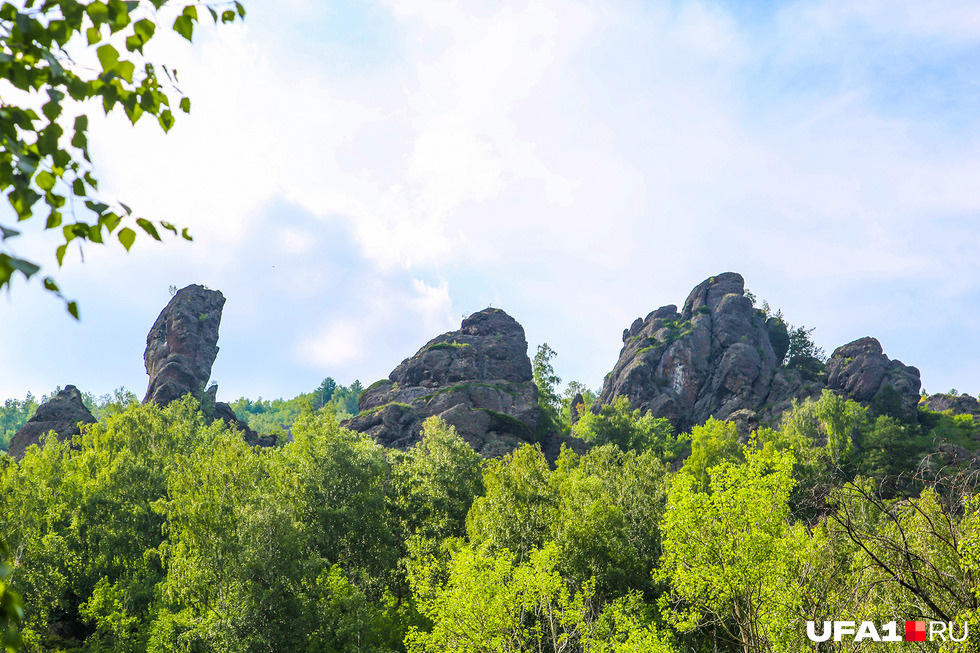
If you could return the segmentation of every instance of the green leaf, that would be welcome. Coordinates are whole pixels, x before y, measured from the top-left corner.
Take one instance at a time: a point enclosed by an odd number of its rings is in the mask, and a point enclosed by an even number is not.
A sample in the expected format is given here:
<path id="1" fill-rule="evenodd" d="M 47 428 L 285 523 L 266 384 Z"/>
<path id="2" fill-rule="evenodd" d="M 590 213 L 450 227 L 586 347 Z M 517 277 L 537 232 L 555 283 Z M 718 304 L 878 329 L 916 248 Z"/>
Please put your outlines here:
<path id="1" fill-rule="evenodd" d="M 53 121 L 60 115 L 62 110 L 60 102 L 52 100 L 42 105 L 42 112 L 49 121 Z"/>
<path id="2" fill-rule="evenodd" d="M 94 24 L 98 25 L 109 20 L 109 10 L 108 6 L 99 0 L 95 0 L 86 7 L 86 12 L 89 16 Z"/>
<path id="3" fill-rule="evenodd" d="M 52 210 L 49 215 L 46 222 L 45 229 L 52 229 L 61 226 L 62 222 L 62 214 L 56 210 Z"/>
<path id="4" fill-rule="evenodd" d="M 97 49 L 97 55 L 104 72 L 108 72 L 112 70 L 119 60 L 119 53 L 112 45 L 104 44 Z"/>
<path id="5" fill-rule="evenodd" d="M 40 266 L 24 259 L 14 258 L 16 257 L 9 257 L 10 265 L 15 269 L 21 271 L 28 279 L 40 270 Z"/>
<path id="6" fill-rule="evenodd" d="M 162 227 L 170 231 L 175 235 L 178 235 L 177 227 L 170 223 L 165 221 L 161 221 L 160 224 Z"/>
<path id="7" fill-rule="evenodd" d="M 60 290 L 58 286 L 54 280 L 50 277 L 46 277 L 43 282 L 45 289 L 52 292 L 58 293 Z"/>
<path id="8" fill-rule="evenodd" d="M 188 41 L 192 41 L 193 33 L 193 22 L 187 16 L 182 15 L 177 17 L 173 25 L 173 30 L 183 37 Z"/>
<path id="9" fill-rule="evenodd" d="M 187 228 L 183 228 L 181 232 L 181 236 L 184 240 L 189 241 L 193 241 L 193 237 L 189 234 L 189 232 Z"/>
<path id="10" fill-rule="evenodd" d="M 144 231 L 156 240 L 160 242 L 161 238 L 155 226 L 150 221 L 143 218 L 138 218 L 136 222 Z"/>
<path id="11" fill-rule="evenodd" d="M 88 229 L 88 239 L 92 242 L 103 244 L 104 242 L 102 238 L 101 226 L 97 224 L 95 225 L 91 225 Z"/>
<path id="12" fill-rule="evenodd" d="M 121 61 L 112 69 L 128 83 L 132 83 L 135 66 L 132 61 Z"/>
<path id="13" fill-rule="evenodd" d="M 81 222 L 77 222 L 72 224 L 66 225 L 62 228 L 64 236 L 65 236 L 66 244 L 77 238 L 87 239 L 88 235 L 88 230 L 89 224 Z"/>
<path id="14" fill-rule="evenodd" d="M 222 14 L 222 23 L 230 23 L 235 21 L 236 15 L 235 11 L 229 10 L 225 10 Z"/>
<path id="15" fill-rule="evenodd" d="M 79 319 L 79 312 L 77 302 L 71 301 L 67 303 L 66 307 L 69 313 L 77 320 Z"/>
<path id="16" fill-rule="evenodd" d="M 33 213 L 31 208 L 41 196 L 29 188 L 21 188 L 8 194 L 8 200 L 18 216 L 18 221 L 26 220 L 31 217 Z"/>
<path id="17" fill-rule="evenodd" d="M 179 105 L 180 109 L 186 113 L 190 113 L 191 104 L 191 100 L 187 97 L 183 97 L 180 101 Z"/>
<path id="18" fill-rule="evenodd" d="M 127 227 L 122 229 L 117 236 L 120 243 L 124 246 L 127 251 L 129 251 L 135 241 L 136 233 L 131 229 Z"/>
<path id="19" fill-rule="evenodd" d="M 94 212 L 101 215 L 110 207 L 106 204 L 101 202 L 97 203 L 90 200 L 85 201 L 85 206 Z"/>
<path id="20" fill-rule="evenodd" d="M 132 124 L 135 124 L 143 114 L 143 109 L 137 104 L 135 104 L 131 107 L 127 106 L 126 111 L 127 117 L 130 119 Z"/>
<path id="21" fill-rule="evenodd" d="M 41 170 L 35 177 L 35 182 L 40 189 L 46 191 L 50 191 L 54 186 L 56 182 L 56 177 L 47 171 Z"/>
<path id="22" fill-rule="evenodd" d="M 243 18 L 245 17 L 245 9 L 241 2 L 236 1 L 235 3 L 236 9 L 240 17 Z"/>
<path id="23" fill-rule="evenodd" d="M 100 218 L 99 222 L 105 225 L 110 233 L 115 230 L 121 221 L 121 217 L 113 213 L 107 213 Z"/>
<path id="24" fill-rule="evenodd" d="M 61 244 L 56 250 L 56 256 L 58 263 L 59 267 L 62 266 L 64 257 L 65 257 L 67 249 L 67 244 Z"/>
<path id="25" fill-rule="evenodd" d="M 119 203 L 120 205 L 123 209 L 126 214 L 127 215 L 131 215 L 132 211 L 130 207 L 124 203 L 120 202 Z"/>
<path id="26" fill-rule="evenodd" d="M 14 237 L 20 234 L 20 232 L 16 230 L 5 227 L 0 224 L 0 240 L 3 240 L 7 238 Z"/>
<path id="27" fill-rule="evenodd" d="M 155 24 L 151 21 L 147 19 L 141 19 L 134 24 L 134 34 L 142 39 L 143 44 L 147 42 L 151 39 L 155 32 Z"/>
<path id="28" fill-rule="evenodd" d="M 129 24 L 131 19 L 129 15 L 130 9 L 127 3 L 120 0 L 111 0 L 108 2 L 111 24 L 111 31 L 114 33 L 120 30 Z"/>
<path id="29" fill-rule="evenodd" d="M 82 150 L 84 158 L 88 161 L 87 142 L 87 138 L 86 133 L 88 125 L 88 119 L 86 115 L 81 115 L 76 117 L 74 124 L 74 134 L 71 141 L 72 146 L 76 147 Z"/>
<path id="30" fill-rule="evenodd" d="M 72 189 L 73 193 L 77 196 L 85 196 L 85 184 L 81 178 L 76 178 L 72 183 Z"/>
<path id="31" fill-rule="evenodd" d="M 93 27 L 89 28 L 86 32 L 87 42 L 88 40 L 88 45 L 93 45 L 101 40 L 101 33 L 98 27 Z"/>
<path id="32" fill-rule="evenodd" d="M 157 119 L 159 123 L 166 133 L 173 127 L 175 120 L 172 114 L 169 110 L 164 110 Z"/>

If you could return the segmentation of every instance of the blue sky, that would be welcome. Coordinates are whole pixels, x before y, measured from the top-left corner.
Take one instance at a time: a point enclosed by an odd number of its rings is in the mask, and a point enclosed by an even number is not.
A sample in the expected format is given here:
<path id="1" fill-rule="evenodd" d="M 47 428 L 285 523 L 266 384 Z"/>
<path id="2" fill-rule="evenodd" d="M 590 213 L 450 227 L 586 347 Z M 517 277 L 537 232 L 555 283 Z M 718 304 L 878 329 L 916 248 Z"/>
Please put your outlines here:
<path id="1" fill-rule="evenodd" d="M 524 325 L 532 348 L 546 341 L 558 352 L 558 374 L 597 387 L 616 361 L 623 327 L 662 304 L 683 302 L 691 287 L 712 274 L 738 270 L 756 295 L 782 310 L 791 323 L 816 327 L 815 338 L 827 351 L 866 334 L 879 338 L 889 356 L 920 367 L 927 390 L 980 392 L 980 257 L 980 14 L 974 3 L 946 1 L 701 2 L 553 1 L 517 2 L 252 0 L 245 24 L 200 32 L 192 46 L 163 38 L 149 54 L 175 63 L 194 108 L 166 137 L 148 123 L 132 128 L 120 117 L 94 121 L 91 142 L 104 189 L 142 213 L 190 227 L 196 242 L 139 242 L 128 256 L 118 248 L 86 248 L 84 264 L 74 251 L 58 278 L 83 309 L 80 324 L 34 285 L 18 283 L 0 305 L 0 397 L 40 394 L 69 382 L 98 395 L 123 385 L 143 396 L 145 334 L 176 284 L 204 283 L 227 296 L 214 376 L 221 398 L 294 396 L 330 375 L 342 383 L 376 381 L 432 337 L 488 305 L 505 309 Z M 52 242 L 28 231 L 16 251 L 50 261 Z"/>

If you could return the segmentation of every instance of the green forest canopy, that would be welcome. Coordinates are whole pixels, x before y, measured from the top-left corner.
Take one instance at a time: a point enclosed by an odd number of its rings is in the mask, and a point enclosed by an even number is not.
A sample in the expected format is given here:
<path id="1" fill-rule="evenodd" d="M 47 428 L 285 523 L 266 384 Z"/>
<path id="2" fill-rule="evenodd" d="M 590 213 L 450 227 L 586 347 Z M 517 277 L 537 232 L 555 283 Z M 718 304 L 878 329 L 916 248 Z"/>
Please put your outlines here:
<path id="1" fill-rule="evenodd" d="M 368 437 L 339 427 L 339 388 L 326 384 L 291 401 L 235 401 L 238 412 L 290 430 L 292 441 L 277 447 L 253 449 L 220 422 L 208 425 L 190 397 L 161 410 L 120 392 L 72 445 L 50 437 L 17 463 L 0 456 L 0 533 L 12 549 L 8 585 L 25 597 L 24 648 L 29 651 L 662 651 L 813 651 L 805 635 L 805 621 L 844 618 L 885 622 L 906 619 L 975 620 L 980 616 L 980 508 L 970 470 L 939 466 L 932 455 L 941 442 L 978 443 L 974 421 L 922 410 L 917 424 L 903 424 L 827 392 L 819 399 L 796 404 L 776 429 L 762 428 L 745 441 L 731 423 L 713 420 L 682 435 L 619 401 L 576 425 L 575 431 L 596 444 L 585 456 L 566 451 L 551 465 L 536 446 L 527 445 L 500 459 L 484 461 L 438 418 L 426 421 L 422 442 L 410 451 L 385 450 Z M 896 643 L 891 650 L 922 650 Z"/>

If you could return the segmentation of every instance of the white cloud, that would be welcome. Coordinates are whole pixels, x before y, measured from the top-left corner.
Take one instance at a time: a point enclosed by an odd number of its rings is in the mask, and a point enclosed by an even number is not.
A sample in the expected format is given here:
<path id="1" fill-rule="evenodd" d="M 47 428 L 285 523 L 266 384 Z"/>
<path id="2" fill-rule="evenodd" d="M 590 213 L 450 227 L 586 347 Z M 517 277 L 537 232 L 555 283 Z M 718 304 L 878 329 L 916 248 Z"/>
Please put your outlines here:
<path id="1" fill-rule="evenodd" d="M 97 157 L 110 191 L 150 215 L 192 227 L 198 242 L 176 260 L 183 269 L 213 274 L 257 316 L 276 294 L 302 305 L 307 323 L 278 326 L 296 366 L 385 372 L 430 337 L 458 325 L 459 316 L 493 303 L 521 318 L 532 342 L 548 340 L 563 356 L 564 376 L 594 382 L 612 366 L 622 327 L 659 304 L 680 302 L 693 284 L 726 268 L 743 272 L 754 290 L 766 286 L 809 325 L 826 320 L 895 321 L 909 300 L 885 294 L 882 304 L 832 308 L 840 289 L 920 283 L 953 302 L 978 290 L 980 263 L 968 248 L 978 237 L 980 146 L 972 111 L 958 122 L 882 96 L 867 58 L 898 51 L 914 64 L 923 37 L 939 42 L 949 57 L 977 39 L 977 13 L 968 2 L 794 2 L 783 5 L 774 21 L 747 26 L 722 2 L 469 2 L 389 0 L 370 6 L 386 19 L 385 52 L 353 71 L 330 52 L 295 48 L 293 41 L 309 43 L 330 15 L 301 2 L 309 33 L 278 35 L 273 43 L 256 23 L 201 33 L 193 47 L 163 38 L 158 53 L 175 61 L 194 109 L 165 137 L 152 124 L 134 130 L 118 121 L 94 127 Z M 296 207 L 345 236 L 343 249 L 329 249 L 332 237 L 310 224 L 285 224 L 268 208 L 278 202 Z M 242 272 L 243 260 L 279 284 L 272 290 Z M 957 80 L 951 79 L 938 109 L 957 101 Z M 807 309 L 795 295 L 819 298 L 820 306 Z M 267 246 L 255 252 L 256 233 Z"/>
<path id="2" fill-rule="evenodd" d="M 301 364 L 327 368 L 345 364 L 357 359 L 361 354 L 363 346 L 363 328 L 352 320 L 341 319 L 328 324 L 315 335 L 299 343 L 296 353 L 297 359 Z"/>

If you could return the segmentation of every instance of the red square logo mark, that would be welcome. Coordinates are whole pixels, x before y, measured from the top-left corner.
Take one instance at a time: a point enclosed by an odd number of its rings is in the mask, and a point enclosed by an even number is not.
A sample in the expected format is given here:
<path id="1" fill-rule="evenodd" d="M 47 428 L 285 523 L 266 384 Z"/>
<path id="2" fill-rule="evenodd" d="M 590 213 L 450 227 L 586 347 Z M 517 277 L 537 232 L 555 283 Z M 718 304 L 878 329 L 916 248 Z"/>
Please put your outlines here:
<path id="1" fill-rule="evenodd" d="M 905 621 L 905 641 L 920 642 L 926 641 L 926 623 L 923 621 Z"/>

